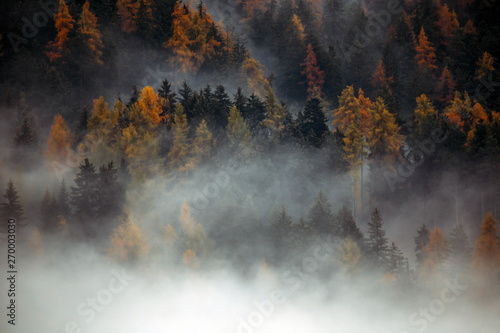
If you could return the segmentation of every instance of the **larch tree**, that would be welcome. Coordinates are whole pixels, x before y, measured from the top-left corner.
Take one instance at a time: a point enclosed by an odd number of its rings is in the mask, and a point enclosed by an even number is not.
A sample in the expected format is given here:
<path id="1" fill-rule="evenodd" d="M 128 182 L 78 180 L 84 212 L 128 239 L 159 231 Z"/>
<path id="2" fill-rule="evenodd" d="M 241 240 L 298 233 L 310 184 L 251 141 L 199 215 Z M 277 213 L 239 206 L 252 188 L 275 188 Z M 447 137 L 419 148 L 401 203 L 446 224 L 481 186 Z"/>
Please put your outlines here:
<path id="1" fill-rule="evenodd" d="M 189 33 L 192 23 L 189 14 L 183 6 L 181 1 L 178 1 L 175 6 L 174 11 L 172 14 L 172 35 L 168 41 L 162 45 L 173 50 L 174 56 L 172 59 L 174 65 L 179 66 L 184 73 L 191 69 L 194 65 L 192 61 L 193 53 L 190 48 L 193 41 L 189 39 Z"/>
<path id="2" fill-rule="evenodd" d="M 447 66 L 445 66 L 439 79 L 436 86 L 437 100 L 442 103 L 445 104 L 452 100 L 455 90 L 456 84 L 450 71 Z"/>
<path id="3" fill-rule="evenodd" d="M 191 250 L 195 252 L 198 257 L 204 257 L 208 255 L 213 249 L 215 244 L 213 240 L 209 238 L 203 226 L 195 221 L 191 214 L 188 203 L 187 202 L 183 202 L 181 209 L 179 220 L 183 227 L 184 235 L 184 245 L 183 245 L 186 250 Z"/>
<path id="4" fill-rule="evenodd" d="M 400 128 L 397 123 L 394 115 L 388 111 L 382 98 L 378 97 L 376 101 L 372 105 L 370 110 L 371 116 L 371 125 L 368 134 L 368 143 L 370 150 L 370 159 L 378 166 L 382 165 L 392 168 L 393 163 L 400 157 L 400 151 L 403 141 L 403 137 L 400 133 Z"/>
<path id="5" fill-rule="evenodd" d="M 6 202 L 0 203 L 0 216 L 2 223 L 1 233 L 7 234 L 8 228 L 8 219 L 15 219 L 17 227 L 22 227 L 26 225 L 22 221 L 25 219 L 23 206 L 20 201 L 20 198 L 11 178 L 7 185 L 5 192 L 2 196 L 6 199 Z"/>
<path id="6" fill-rule="evenodd" d="M 268 90 L 267 95 L 265 99 L 265 104 L 266 118 L 263 120 L 262 125 L 267 128 L 276 133 L 280 133 L 284 129 L 284 125 L 285 111 L 278 101 L 274 92 L 271 86 Z"/>
<path id="7" fill-rule="evenodd" d="M 346 237 L 348 238 L 344 239 L 340 246 L 339 261 L 340 264 L 344 269 L 347 274 L 355 274 L 358 270 L 358 265 L 361 258 L 361 251 L 357 243 L 350 237 Z"/>
<path id="8" fill-rule="evenodd" d="M 47 147 L 45 153 L 46 159 L 54 161 L 63 161 L 66 157 L 69 151 L 71 144 L 71 136 L 70 131 L 63 117 L 59 114 L 54 117 L 54 122 L 51 128 L 49 136 L 47 143 Z"/>
<path id="9" fill-rule="evenodd" d="M 417 129 L 418 134 L 422 135 L 431 134 L 426 132 L 429 123 L 437 122 L 438 113 L 432 104 L 431 100 L 424 94 L 416 98 L 417 105 L 414 111 L 412 122 L 413 126 Z"/>
<path id="10" fill-rule="evenodd" d="M 492 213 L 487 213 L 482 223 L 480 236 L 476 241 L 473 256 L 473 266 L 482 271 L 489 272 L 495 272 L 500 266 L 500 242 L 498 234 L 497 225 L 498 221 L 494 219 Z"/>
<path id="11" fill-rule="evenodd" d="M 248 86 L 250 91 L 258 96 L 258 97 L 263 98 L 266 96 L 266 92 L 270 89 L 270 84 L 268 79 L 264 77 L 264 66 L 257 61 L 248 54 L 248 55 L 242 64 L 241 69 L 246 77 Z"/>
<path id="12" fill-rule="evenodd" d="M 301 65 L 303 68 L 302 74 L 305 76 L 307 85 L 307 94 L 308 98 L 311 98 L 316 88 L 321 95 L 321 88 L 325 81 L 325 75 L 324 71 L 321 71 L 317 63 L 317 59 L 311 44 L 308 44 L 307 49 L 306 57 L 304 61 Z"/>
<path id="13" fill-rule="evenodd" d="M 70 14 L 67 6 L 64 0 L 59 0 L 59 6 L 58 13 L 54 17 L 55 26 L 57 33 L 56 37 L 54 41 L 50 41 L 47 45 L 47 49 L 46 53 L 48 57 L 51 62 L 64 57 L 69 51 L 69 34 L 73 28 L 75 22 Z"/>
<path id="14" fill-rule="evenodd" d="M 228 138 L 231 145 L 236 146 L 247 143 L 250 139 L 251 135 L 247 125 L 240 112 L 234 105 L 230 112 L 228 119 L 228 124 L 226 128 L 226 133 Z"/>
<path id="15" fill-rule="evenodd" d="M 442 270 L 444 266 L 449 258 L 450 250 L 450 246 L 448 241 L 446 237 L 441 230 L 436 226 L 429 234 L 429 242 L 424 248 L 425 255 L 425 259 L 423 263 L 423 266 L 427 271 L 432 272 L 438 270 Z"/>
<path id="16" fill-rule="evenodd" d="M 120 20 L 120 26 L 122 31 L 128 33 L 135 31 L 137 28 L 136 23 L 134 19 L 137 14 L 138 6 L 139 2 L 134 0 L 118 0 L 116 4 L 118 16 Z"/>
<path id="17" fill-rule="evenodd" d="M 193 170 L 201 163 L 208 160 L 211 156 L 213 147 L 215 141 L 212 134 L 208 128 L 204 118 L 200 123 L 196 129 L 196 133 L 190 149 L 188 163 L 186 166 L 188 169 Z"/>
<path id="18" fill-rule="evenodd" d="M 90 9 L 90 5 L 88 0 L 87 0 L 82 7 L 82 11 L 80 17 L 78 21 L 78 32 L 85 44 L 92 60 L 94 63 L 101 65 L 103 64 L 102 59 L 102 52 L 103 44 L 101 38 L 101 34 L 98 28 L 97 21 L 96 17 Z"/>
<path id="19" fill-rule="evenodd" d="M 494 65 L 494 60 L 493 56 L 489 53 L 488 52 L 484 52 L 483 54 L 478 60 L 476 64 L 478 66 L 475 73 L 475 77 L 476 79 L 480 79 L 486 77 L 495 70 Z"/>
<path id="20" fill-rule="evenodd" d="M 112 248 L 105 249 L 110 257 L 118 261 L 125 261 L 136 262 L 143 258 L 148 253 L 148 246 L 136 222 L 131 217 L 127 217 L 122 223 L 122 224 L 115 228 L 111 237 Z"/>
<path id="21" fill-rule="evenodd" d="M 432 44 L 428 39 L 426 35 L 423 26 L 418 37 L 418 42 L 416 46 L 416 59 L 418 64 L 421 68 L 428 69 L 432 70 L 436 68 L 435 62 L 436 60 L 435 50 Z"/>
<path id="22" fill-rule="evenodd" d="M 182 105 L 178 104 L 176 106 L 176 111 L 174 117 L 174 123 L 172 127 L 172 131 L 174 136 L 173 144 L 168 154 L 169 161 L 168 165 L 170 169 L 176 169 L 180 171 L 185 171 L 185 167 L 187 162 L 188 153 L 189 149 L 188 134 L 189 129 L 186 116 L 183 109 Z"/>
<path id="23" fill-rule="evenodd" d="M 390 92 L 390 86 L 394 81 L 393 76 L 389 76 L 386 74 L 386 70 L 382 59 L 380 59 L 378 65 L 373 74 L 371 83 L 373 87 L 379 90 L 383 90 L 385 89 Z"/>
<path id="24" fill-rule="evenodd" d="M 163 120 L 162 115 L 165 104 L 165 100 L 156 93 L 155 95 L 154 89 L 149 86 L 145 86 L 141 91 L 137 104 L 138 106 L 146 116 L 149 122 L 149 127 L 154 130 Z"/>
<path id="25" fill-rule="evenodd" d="M 450 11 L 447 4 L 442 5 L 438 1 L 438 20 L 436 23 L 437 28 L 438 28 L 440 33 L 444 40 L 444 44 L 448 44 L 453 36 L 453 35 L 459 28 L 459 23 L 455 11 Z"/>

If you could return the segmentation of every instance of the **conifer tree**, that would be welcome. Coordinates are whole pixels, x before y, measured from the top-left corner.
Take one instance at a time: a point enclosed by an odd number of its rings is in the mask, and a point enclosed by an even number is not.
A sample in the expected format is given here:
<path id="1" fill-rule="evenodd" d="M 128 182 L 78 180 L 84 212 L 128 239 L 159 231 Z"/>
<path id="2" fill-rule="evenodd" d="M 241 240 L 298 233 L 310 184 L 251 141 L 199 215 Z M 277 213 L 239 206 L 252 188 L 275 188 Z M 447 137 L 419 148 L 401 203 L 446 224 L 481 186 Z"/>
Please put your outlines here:
<path id="1" fill-rule="evenodd" d="M 386 267 L 388 264 L 389 249 L 388 245 L 388 240 L 385 236 L 386 232 L 383 228 L 382 218 L 377 208 L 375 208 L 372 214 L 371 221 L 372 222 L 368 222 L 369 229 L 369 233 L 368 237 L 366 241 L 367 248 L 367 252 L 371 260 L 379 267 Z"/>
<path id="2" fill-rule="evenodd" d="M 170 160 L 168 164 L 170 169 L 174 168 L 184 172 L 188 153 L 188 138 L 187 136 L 189 129 L 187 122 L 187 119 L 181 104 L 176 104 L 176 111 L 174 117 L 174 123 L 172 127 L 172 131 L 174 136 L 174 140 L 173 145 L 168 153 L 168 157 Z"/>
<path id="3" fill-rule="evenodd" d="M 64 0 L 59 0 L 59 6 L 58 13 L 54 17 L 55 26 L 57 33 L 56 37 L 54 41 L 50 41 L 47 45 L 47 56 L 51 62 L 64 57 L 69 51 L 69 35 L 73 28 L 75 22 L 70 14 L 67 6 Z"/>
<path id="4" fill-rule="evenodd" d="M 320 99 L 315 97 L 311 97 L 308 101 L 305 107 L 301 124 L 300 129 L 302 135 L 308 142 L 316 147 L 320 147 L 324 140 L 324 136 L 328 131 L 328 127 L 326 124 L 327 119 L 322 109 Z"/>
<path id="5" fill-rule="evenodd" d="M 71 144 L 71 137 L 69 128 L 68 128 L 64 119 L 61 115 L 57 114 L 54 118 L 54 122 L 51 129 L 47 143 L 47 148 L 45 154 L 46 158 L 50 160 L 61 161 L 65 159 L 69 151 Z"/>
<path id="6" fill-rule="evenodd" d="M 429 243 L 424 247 L 425 259 L 423 263 L 424 268 L 429 271 L 442 270 L 444 265 L 446 264 L 449 257 L 450 249 L 449 243 L 446 237 L 441 230 L 436 226 L 429 234 Z"/>
<path id="7" fill-rule="evenodd" d="M 20 198 L 17 191 L 14 186 L 11 178 L 7 185 L 6 192 L 2 195 L 6 200 L 6 202 L 0 203 L 0 217 L 2 221 L 2 228 L 1 233 L 7 234 L 8 219 L 15 219 L 17 227 L 22 227 L 26 225 L 22 222 L 25 219 L 23 206 L 20 202 Z"/>
<path id="8" fill-rule="evenodd" d="M 99 30 L 98 31 L 97 18 L 90 9 L 90 5 L 88 0 L 87 0 L 82 7 L 82 11 L 80 17 L 78 21 L 78 32 L 82 39 L 86 47 L 91 60 L 97 64 L 102 65 L 102 52 L 103 44 L 101 38 L 101 34 Z"/>
<path id="9" fill-rule="evenodd" d="M 79 170 L 74 180 L 76 186 L 71 188 L 71 203 L 74 208 L 75 217 L 81 225 L 81 227 L 85 237 L 89 237 L 91 238 L 95 236 L 96 221 L 99 202 L 98 176 L 96 173 L 94 165 L 90 162 L 88 158 L 85 158 L 84 163 L 79 166 Z"/>
<path id="10" fill-rule="evenodd" d="M 428 245 L 429 241 L 429 232 L 425 224 L 423 224 L 417 231 L 417 235 L 414 239 L 416 245 L 415 250 L 416 259 L 417 265 L 418 265 L 422 264 L 426 257 L 425 255 L 424 248 Z"/>
<path id="11" fill-rule="evenodd" d="M 494 219 L 491 213 L 487 213 L 481 226 L 481 233 L 475 244 L 473 255 L 473 265 L 479 270 L 487 272 L 495 272 L 500 266 L 500 243 L 497 225 L 498 221 Z"/>
<path id="12" fill-rule="evenodd" d="M 420 33 L 418 37 L 418 43 L 416 46 L 416 58 L 418 65 L 422 68 L 431 70 L 436 68 L 435 61 L 436 61 L 435 50 L 431 42 L 429 42 L 423 27 L 422 26 Z"/>
<path id="13" fill-rule="evenodd" d="M 337 232 L 339 236 L 343 239 L 350 238 L 357 243 L 360 248 L 364 248 L 364 235 L 359 229 L 354 219 L 351 211 L 344 205 L 339 211 L 335 219 L 336 220 Z"/>
<path id="14" fill-rule="evenodd" d="M 34 148 L 37 144 L 37 140 L 38 138 L 36 128 L 35 128 L 33 119 L 28 115 L 24 115 L 23 120 L 21 124 L 17 129 L 16 134 L 14 138 L 14 143 L 16 147 L 21 148 L 27 149 Z"/>
<path id="15" fill-rule="evenodd" d="M 468 262 L 471 256 L 471 252 L 472 250 L 470 246 L 469 239 L 462 224 L 459 224 L 451 230 L 448 238 L 450 245 L 450 259 L 455 266 L 460 266 Z"/>
<path id="16" fill-rule="evenodd" d="M 66 219 L 70 217 L 71 209 L 69 203 L 70 205 L 70 199 L 65 180 L 63 179 L 61 183 L 60 189 L 58 195 L 57 201 L 58 203 L 59 211 L 62 217 Z"/>
<path id="17" fill-rule="evenodd" d="M 48 232 L 52 232 L 56 230 L 59 219 L 58 217 L 59 213 L 59 208 L 55 197 L 50 195 L 48 189 L 47 189 L 42 200 L 40 207 L 40 218 L 42 225 L 43 231 Z"/>
<path id="18" fill-rule="evenodd" d="M 287 214 L 284 204 L 280 211 L 272 223 L 272 237 L 275 250 L 275 260 L 278 265 L 282 260 L 284 260 L 288 251 L 290 250 L 289 246 L 290 234 L 292 230 L 292 218 Z"/>
<path id="19" fill-rule="evenodd" d="M 315 54 L 311 44 L 308 44 L 307 49 L 307 55 L 305 61 L 301 65 L 301 67 L 304 67 L 302 74 L 306 77 L 307 89 L 307 94 L 308 98 L 312 98 L 315 88 L 321 96 L 321 88 L 325 81 L 324 78 L 325 74 L 324 71 L 321 71 L 317 63 L 316 54 Z"/>
<path id="20" fill-rule="evenodd" d="M 249 141 L 251 136 L 248 127 L 241 114 L 239 110 L 234 105 L 230 112 L 228 119 L 228 124 L 226 128 L 227 138 L 228 136 L 229 141 L 233 146 L 245 143 Z"/>
<path id="21" fill-rule="evenodd" d="M 214 144 L 214 140 L 212 134 L 208 128 L 205 119 L 203 119 L 198 126 L 196 130 L 195 137 L 193 141 L 191 146 L 189 161 L 186 167 L 191 170 L 201 163 L 208 160 L 211 156 L 212 149 Z"/>
<path id="22" fill-rule="evenodd" d="M 324 193 L 320 191 L 315 199 L 315 203 L 314 204 L 309 211 L 308 216 L 310 228 L 316 232 L 320 236 L 331 234 L 334 232 L 334 220 L 333 215 L 331 209 L 331 205 L 328 200 Z"/>

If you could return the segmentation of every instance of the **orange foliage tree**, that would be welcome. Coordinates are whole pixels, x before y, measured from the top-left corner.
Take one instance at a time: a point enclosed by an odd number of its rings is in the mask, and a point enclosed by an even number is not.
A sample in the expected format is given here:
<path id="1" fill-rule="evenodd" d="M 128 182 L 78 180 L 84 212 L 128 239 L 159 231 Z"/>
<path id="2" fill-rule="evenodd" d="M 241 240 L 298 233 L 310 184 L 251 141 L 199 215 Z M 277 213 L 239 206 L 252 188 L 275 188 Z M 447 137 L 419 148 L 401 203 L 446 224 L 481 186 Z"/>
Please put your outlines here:
<path id="1" fill-rule="evenodd" d="M 500 266 L 500 242 L 497 231 L 497 225 L 498 221 L 494 219 L 491 213 L 487 213 L 483 221 L 481 228 L 481 233 L 475 244 L 473 262 L 473 266 L 480 270 L 488 272 L 494 272 Z"/>
<path id="2" fill-rule="evenodd" d="M 70 131 L 63 117 L 59 114 L 54 117 L 54 122 L 51 128 L 47 144 L 47 148 L 45 154 L 46 158 L 51 160 L 60 161 L 66 158 L 70 148 L 71 144 L 71 136 Z"/>
<path id="3" fill-rule="evenodd" d="M 55 26 L 57 33 L 56 37 L 54 41 L 50 41 L 47 46 L 47 55 L 50 61 L 52 62 L 62 57 L 68 52 L 68 44 L 69 40 L 68 33 L 72 30 L 74 25 L 74 21 L 70 14 L 67 6 L 64 0 L 60 0 L 58 13 L 54 16 Z"/>
<path id="4" fill-rule="evenodd" d="M 432 69 L 436 69 L 435 60 L 435 50 L 431 42 L 429 42 L 424 30 L 422 26 L 420 33 L 418 37 L 418 42 L 416 46 L 416 59 L 418 64 L 421 68 Z"/>
<path id="5" fill-rule="evenodd" d="M 101 38 L 101 34 L 98 29 L 97 20 L 96 16 L 89 9 L 90 5 L 88 1 L 86 1 L 83 6 L 79 21 L 78 22 L 79 27 L 78 32 L 82 38 L 89 51 L 92 56 L 94 62 L 100 65 L 103 63 L 101 59 L 102 55 L 102 51 L 103 45 Z"/>
<path id="6" fill-rule="evenodd" d="M 307 90 L 308 98 L 311 98 L 316 88 L 321 95 L 321 87 L 324 83 L 324 71 L 321 71 L 317 64 L 317 60 L 311 44 L 308 44 L 307 49 L 307 55 L 304 62 L 300 65 L 304 68 L 302 74 L 306 76 Z"/>

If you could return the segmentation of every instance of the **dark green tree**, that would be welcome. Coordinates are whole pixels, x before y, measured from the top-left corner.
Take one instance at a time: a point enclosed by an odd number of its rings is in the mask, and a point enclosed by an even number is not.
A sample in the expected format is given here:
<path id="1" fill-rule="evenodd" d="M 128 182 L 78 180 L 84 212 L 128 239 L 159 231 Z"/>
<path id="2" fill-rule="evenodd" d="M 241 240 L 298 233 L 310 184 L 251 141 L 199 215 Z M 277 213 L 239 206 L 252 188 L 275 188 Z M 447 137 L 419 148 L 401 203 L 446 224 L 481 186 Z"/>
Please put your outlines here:
<path id="1" fill-rule="evenodd" d="M 59 219 L 59 208 L 56 200 L 54 196 L 49 193 L 48 189 L 47 189 L 42 200 L 40 207 L 40 220 L 42 224 L 42 230 L 46 232 L 52 232 L 56 230 Z"/>
<path id="2" fill-rule="evenodd" d="M 364 236 L 358 227 L 354 219 L 351 211 L 344 205 L 339 211 L 336 217 L 337 234 L 343 239 L 350 237 L 356 242 L 362 251 L 365 249 L 364 242 Z"/>
<path id="3" fill-rule="evenodd" d="M 24 215 L 24 211 L 18 194 L 11 179 L 10 179 L 8 183 L 7 188 L 3 197 L 7 200 L 6 204 L 5 202 L 0 204 L 0 216 L 2 223 L 2 232 L 6 234 L 7 230 L 8 220 L 11 219 L 16 219 L 16 227 L 23 227 L 26 225 L 22 222 L 25 218 Z"/>
<path id="4" fill-rule="evenodd" d="M 386 232 L 383 228 L 382 218 L 378 209 L 379 208 L 375 208 L 372 214 L 371 218 L 371 222 L 368 222 L 369 229 L 368 233 L 368 237 L 366 241 L 368 255 L 374 264 L 379 267 L 383 267 L 387 266 L 388 262 L 389 249 L 388 244 L 388 240 L 386 237 Z"/>
<path id="5" fill-rule="evenodd" d="M 321 190 L 315 200 L 315 204 L 310 208 L 308 215 L 310 228 L 315 231 L 319 236 L 325 236 L 333 233 L 333 215 L 331 209 L 331 204 L 329 203 L 327 198 Z"/>
<path id="6" fill-rule="evenodd" d="M 74 208 L 74 214 L 76 219 L 81 225 L 84 237 L 93 238 L 95 235 L 97 213 L 99 205 L 99 199 L 98 176 L 96 173 L 93 163 L 89 162 L 89 158 L 85 158 L 84 163 L 79 166 L 79 170 L 74 180 L 76 186 L 71 188 L 71 203 Z"/>
<path id="7" fill-rule="evenodd" d="M 418 265 L 422 264 L 425 259 L 425 253 L 424 249 L 428 244 L 430 239 L 429 236 L 429 231 L 424 223 L 417 232 L 417 235 L 414 240 L 416 245 L 415 250 L 416 259 L 417 265 Z"/>
<path id="8" fill-rule="evenodd" d="M 471 257 L 472 248 L 471 248 L 468 236 L 462 224 L 459 224 L 451 230 L 448 238 L 450 245 L 450 259 L 451 263 L 455 266 L 460 266 L 465 264 L 470 261 Z"/>
<path id="9" fill-rule="evenodd" d="M 289 243 L 290 235 L 292 227 L 292 218 L 287 214 L 284 204 L 280 211 L 274 220 L 272 224 L 272 237 L 275 250 L 275 263 L 280 264 L 284 260 L 289 249 Z"/>
<path id="10" fill-rule="evenodd" d="M 306 139 L 308 143 L 312 144 L 313 146 L 318 147 L 323 143 L 324 139 L 324 135 L 328 130 L 328 126 L 326 125 L 327 119 L 325 115 L 322 110 L 321 102 L 318 98 L 314 97 L 309 99 L 304 109 L 302 121 L 300 125 L 300 130 L 302 137 Z"/>

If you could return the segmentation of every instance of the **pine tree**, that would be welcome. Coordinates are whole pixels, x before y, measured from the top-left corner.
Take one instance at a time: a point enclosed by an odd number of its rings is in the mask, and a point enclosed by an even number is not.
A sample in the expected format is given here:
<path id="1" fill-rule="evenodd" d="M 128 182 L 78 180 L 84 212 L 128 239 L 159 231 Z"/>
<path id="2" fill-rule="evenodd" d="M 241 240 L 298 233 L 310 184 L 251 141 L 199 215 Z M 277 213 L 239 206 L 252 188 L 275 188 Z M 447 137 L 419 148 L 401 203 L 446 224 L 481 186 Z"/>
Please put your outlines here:
<path id="1" fill-rule="evenodd" d="M 290 249 L 289 245 L 290 235 L 292 228 L 292 218 L 287 214 L 284 204 L 280 211 L 272 223 L 272 236 L 275 252 L 275 260 L 276 264 L 281 263 L 285 259 L 287 254 Z"/>
<path id="2" fill-rule="evenodd" d="M 42 200 L 40 207 L 40 220 L 42 224 L 43 231 L 48 232 L 52 232 L 56 230 L 59 219 L 58 217 L 59 213 L 59 208 L 55 197 L 50 195 L 48 189 L 47 189 Z"/>
<path id="3" fill-rule="evenodd" d="M 3 226 L 1 232 L 7 234 L 8 223 L 9 219 L 14 219 L 17 227 L 22 227 L 26 225 L 22 221 L 25 219 L 24 214 L 24 210 L 19 197 L 18 193 L 13 184 L 12 180 L 10 179 L 7 185 L 5 193 L 3 196 L 7 201 L 6 203 L 0 203 L 0 216 Z"/>
<path id="4" fill-rule="evenodd" d="M 264 102 L 256 95 L 253 92 L 247 100 L 246 107 L 244 108 L 245 112 L 242 112 L 242 114 L 249 127 L 250 131 L 254 131 L 259 128 L 266 117 L 266 111 Z"/>
<path id="5" fill-rule="evenodd" d="M 124 200 L 123 189 L 118 181 L 117 172 L 118 171 L 114 166 L 112 161 L 105 165 L 101 166 L 99 170 L 98 181 L 98 190 L 99 198 L 98 207 L 96 213 L 98 218 L 110 218 L 118 216 L 121 212 L 122 205 Z"/>
<path id="6" fill-rule="evenodd" d="M 339 236 L 343 239 L 345 239 L 349 237 L 357 243 L 360 248 L 364 248 L 364 236 L 357 226 L 351 211 L 344 205 L 339 211 L 335 219 L 336 220 L 337 232 Z"/>
<path id="7" fill-rule="evenodd" d="M 84 163 L 79 166 L 79 170 L 74 180 L 76 186 L 71 188 L 71 203 L 74 207 L 75 217 L 81 225 L 84 237 L 95 237 L 97 212 L 99 206 L 99 199 L 98 176 L 96 173 L 94 165 L 90 163 L 88 158 L 85 158 Z"/>
<path id="8" fill-rule="evenodd" d="M 59 211 L 62 217 L 66 219 L 70 217 L 71 209 L 69 204 L 70 202 L 70 198 L 67 189 L 66 184 L 64 178 L 61 183 L 57 201 L 59 207 Z"/>
<path id="9" fill-rule="evenodd" d="M 56 37 L 54 41 L 50 41 L 47 45 L 47 56 L 51 62 L 64 57 L 69 51 L 69 35 L 73 28 L 75 22 L 70 14 L 67 6 L 64 0 L 59 0 L 59 6 L 58 13 L 54 17 L 55 26 L 57 33 Z"/>
<path id="10" fill-rule="evenodd" d="M 328 131 L 328 127 L 326 124 L 327 119 L 321 107 L 321 102 L 319 98 L 313 97 L 308 100 L 308 101 L 304 109 L 303 117 L 300 130 L 302 135 L 308 142 L 316 147 L 320 147 L 324 140 L 324 136 Z"/>
<path id="11" fill-rule="evenodd" d="M 102 65 L 102 52 L 103 44 L 101 38 L 101 34 L 98 29 L 97 20 L 96 16 L 89 10 L 90 5 L 88 0 L 84 3 L 80 17 L 78 21 L 78 32 L 87 48 L 87 52 L 89 53 L 91 60 L 97 64 Z"/>
<path id="12" fill-rule="evenodd" d="M 371 222 L 368 222 L 369 229 L 369 233 L 368 237 L 366 241 L 367 248 L 367 252 L 369 256 L 373 263 L 380 267 L 386 267 L 389 263 L 388 258 L 389 254 L 388 239 L 385 237 L 386 233 L 383 227 L 382 217 L 376 207 L 372 213 Z"/>
<path id="13" fill-rule="evenodd" d="M 169 161 L 168 165 L 170 169 L 176 169 L 182 172 L 185 168 L 187 159 L 188 149 L 188 139 L 187 135 L 189 130 L 187 119 L 181 104 L 176 104 L 176 111 L 174 117 L 174 123 L 172 127 L 172 131 L 174 136 L 174 141 L 172 146 L 168 154 Z"/>
<path id="14" fill-rule="evenodd" d="M 399 277 L 403 276 L 408 273 L 409 267 L 408 259 L 404 257 L 402 251 L 396 246 L 393 241 L 388 252 L 388 269 L 394 276 Z"/>
<path id="15" fill-rule="evenodd" d="M 500 266 L 500 240 L 498 235 L 497 226 L 498 221 L 494 219 L 491 213 L 487 213 L 483 221 L 481 228 L 481 233 L 479 237 L 476 241 L 473 256 L 473 265 L 479 270 L 492 273 L 496 271 Z"/>
<path id="16" fill-rule="evenodd" d="M 321 88 L 325 81 L 324 78 L 324 71 L 321 71 L 317 63 L 316 54 L 315 54 L 311 44 L 308 44 L 307 49 L 307 55 L 305 59 L 304 63 L 301 64 L 301 67 L 304 67 L 302 73 L 306 78 L 307 88 L 307 92 L 308 98 L 311 98 L 315 89 L 321 94 Z"/>
<path id="17" fill-rule="evenodd" d="M 68 128 L 64 119 L 61 115 L 57 114 L 54 118 L 54 122 L 51 129 L 47 143 L 47 148 L 45 154 L 46 158 L 50 160 L 61 161 L 65 159 L 69 151 L 71 144 L 71 136 L 69 128 Z"/>
<path id="18" fill-rule="evenodd" d="M 329 203 L 327 198 L 321 190 L 315 200 L 314 204 L 309 211 L 308 215 L 309 223 L 310 228 L 316 232 L 320 236 L 332 234 L 334 231 L 334 220 L 333 215 L 331 209 L 331 204 Z"/>
<path id="19" fill-rule="evenodd" d="M 471 249 L 468 236 L 467 235 L 462 224 L 459 224 L 451 230 L 448 238 L 450 245 L 450 260 L 455 266 L 459 266 L 463 265 L 469 261 L 471 254 Z"/>
<path id="20" fill-rule="evenodd" d="M 17 129 L 16 134 L 14 138 L 14 143 L 16 147 L 25 149 L 30 148 L 34 148 L 37 144 L 37 140 L 38 138 L 36 129 L 34 125 L 34 120 L 28 115 L 24 115 L 23 120 L 21 124 Z"/>
<path id="21" fill-rule="evenodd" d="M 416 261 L 417 265 L 421 265 L 425 259 L 426 258 L 424 250 L 424 248 L 428 245 L 429 241 L 429 232 L 425 224 L 423 224 L 417 232 L 417 236 L 414 238 L 416 246 L 415 249 Z"/>

